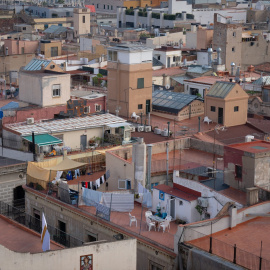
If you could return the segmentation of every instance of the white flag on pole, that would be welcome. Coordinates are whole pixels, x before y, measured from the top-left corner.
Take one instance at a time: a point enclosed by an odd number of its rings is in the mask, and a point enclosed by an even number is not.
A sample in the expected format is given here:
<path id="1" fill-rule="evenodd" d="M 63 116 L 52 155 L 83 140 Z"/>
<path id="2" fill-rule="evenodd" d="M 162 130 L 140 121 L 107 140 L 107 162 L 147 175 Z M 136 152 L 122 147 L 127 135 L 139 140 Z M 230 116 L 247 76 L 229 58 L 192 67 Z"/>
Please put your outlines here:
<path id="1" fill-rule="evenodd" d="M 42 215 L 42 228 L 41 239 L 43 252 L 44 251 L 50 250 L 50 235 L 48 231 L 47 226 L 46 220 L 43 212 Z"/>

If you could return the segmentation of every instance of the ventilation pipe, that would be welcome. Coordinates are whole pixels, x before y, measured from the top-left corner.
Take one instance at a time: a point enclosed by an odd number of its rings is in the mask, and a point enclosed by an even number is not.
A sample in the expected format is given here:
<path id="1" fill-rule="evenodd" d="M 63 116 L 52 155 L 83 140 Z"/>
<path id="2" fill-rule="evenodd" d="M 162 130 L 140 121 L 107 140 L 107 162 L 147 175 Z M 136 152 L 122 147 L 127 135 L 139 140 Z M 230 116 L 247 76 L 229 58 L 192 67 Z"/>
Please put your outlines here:
<path id="1" fill-rule="evenodd" d="M 147 182 L 146 187 L 150 188 L 148 189 L 151 190 L 151 169 L 152 153 L 152 146 L 153 146 L 152 144 L 148 144 L 147 147 L 148 158 L 147 161 Z"/>
<path id="2" fill-rule="evenodd" d="M 240 80 L 240 66 L 238 66 L 236 71 L 235 78 L 235 82 L 237 82 L 237 84 Z"/>
<path id="3" fill-rule="evenodd" d="M 212 54 L 213 52 L 212 48 L 208 48 L 208 66 L 211 66 L 212 62 Z"/>
<path id="4" fill-rule="evenodd" d="M 234 74 L 234 70 L 235 64 L 233 61 L 231 64 L 231 76 L 235 75 Z"/>

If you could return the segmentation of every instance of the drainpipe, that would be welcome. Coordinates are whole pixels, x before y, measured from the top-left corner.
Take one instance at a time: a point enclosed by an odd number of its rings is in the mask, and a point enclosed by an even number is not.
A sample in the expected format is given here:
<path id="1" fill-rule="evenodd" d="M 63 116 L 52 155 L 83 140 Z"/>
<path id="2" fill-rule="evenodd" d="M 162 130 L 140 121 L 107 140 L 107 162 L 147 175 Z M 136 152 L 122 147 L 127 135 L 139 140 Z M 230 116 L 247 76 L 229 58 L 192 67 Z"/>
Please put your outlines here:
<path id="1" fill-rule="evenodd" d="M 32 136 L 33 150 L 33 161 L 36 161 L 35 156 L 36 158 L 35 145 L 35 137 L 34 132 L 32 132 Z"/>
<path id="2" fill-rule="evenodd" d="M 168 185 L 169 171 L 169 142 L 166 142 L 166 185 Z"/>

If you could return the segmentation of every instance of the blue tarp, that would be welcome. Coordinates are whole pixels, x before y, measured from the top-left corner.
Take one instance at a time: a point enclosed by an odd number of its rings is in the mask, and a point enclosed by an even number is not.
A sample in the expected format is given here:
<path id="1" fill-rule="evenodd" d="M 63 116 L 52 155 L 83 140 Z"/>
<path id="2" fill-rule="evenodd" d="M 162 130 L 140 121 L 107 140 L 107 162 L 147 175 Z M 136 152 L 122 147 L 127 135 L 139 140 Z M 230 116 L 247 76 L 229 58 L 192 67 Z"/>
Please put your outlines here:
<path id="1" fill-rule="evenodd" d="M 7 104 L 0 108 L 0 110 L 3 110 L 1 111 L 6 110 L 19 108 L 19 103 L 17 102 L 11 101 L 11 102 Z"/>

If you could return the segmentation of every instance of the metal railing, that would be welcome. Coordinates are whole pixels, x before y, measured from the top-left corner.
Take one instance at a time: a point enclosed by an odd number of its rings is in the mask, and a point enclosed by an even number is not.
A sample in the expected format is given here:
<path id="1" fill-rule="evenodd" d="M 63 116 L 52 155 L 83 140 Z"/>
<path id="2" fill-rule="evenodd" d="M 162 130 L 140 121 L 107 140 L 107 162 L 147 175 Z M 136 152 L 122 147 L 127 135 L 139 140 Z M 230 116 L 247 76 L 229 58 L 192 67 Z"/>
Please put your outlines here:
<path id="1" fill-rule="evenodd" d="M 217 239 L 210 235 L 205 235 L 195 230 L 190 229 L 197 236 L 195 240 L 188 241 L 184 241 L 186 244 L 191 245 L 208 252 L 212 254 L 216 255 L 243 267 L 253 270 L 265 270 L 270 269 L 270 261 L 262 257 L 261 255 L 259 256 L 239 248 L 236 244 L 234 245 L 227 243 Z"/>
<path id="2" fill-rule="evenodd" d="M 42 225 L 41 220 L 34 217 L 28 214 L 27 214 L 21 210 L 1 201 L 0 202 L 0 214 L 6 216 L 6 217 L 15 221 L 37 232 L 37 233 L 41 233 L 42 231 Z M 53 240 L 58 243 L 66 247 L 73 247 L 82 246 L 84 242 L 83 241 L 68 234 L 58 229 L 47 224 L 47 227 L 50 234 L 51 240 Z"/>

